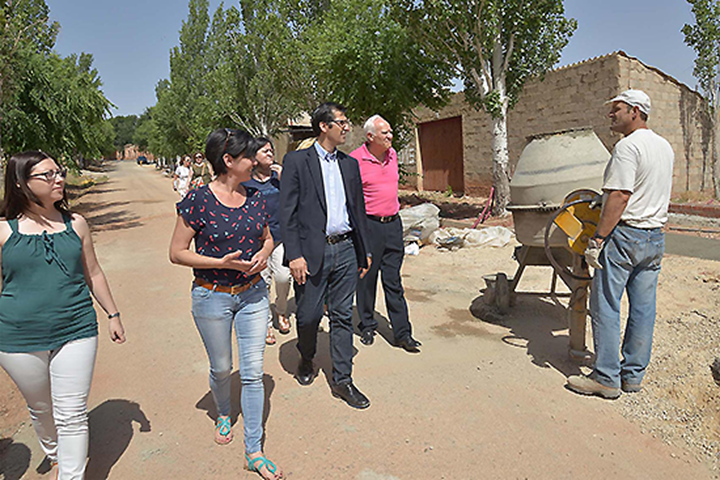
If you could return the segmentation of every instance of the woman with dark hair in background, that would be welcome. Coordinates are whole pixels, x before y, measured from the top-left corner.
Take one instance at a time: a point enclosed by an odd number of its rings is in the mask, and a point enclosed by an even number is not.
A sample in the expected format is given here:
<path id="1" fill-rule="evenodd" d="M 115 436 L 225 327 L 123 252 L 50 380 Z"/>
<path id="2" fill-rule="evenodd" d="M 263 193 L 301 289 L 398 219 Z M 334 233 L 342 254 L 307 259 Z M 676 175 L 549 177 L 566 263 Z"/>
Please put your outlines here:
<path id="1" fill-rule="evenodd" d="M 275 308 L 278 318 L 278 325 L 280 333 L 285 334 L 289 333 L 291 328 L 288 316 L 287 305 L 291 277 L 289 268 L 282 264 L 284 253 L 279 223 L 279 211 L 280 181 L 282 170 L 282 166 L 274 162 L 274 151 L 272 141 L 267 138 L 261 137 L 254 140 L 257 153 L 255 157 L 257 164 L 253 171 L 251 180 L 242 184 L 261 191 L 266 201 L 266 206 L 269 216 L 269 227 L 274 243 L 274 249 L 268 261 L 268 268 L 262 271 L 262 275 L 269 288 L 271 281 L 275 279 Z M 273 315 L 271 310 L 268 317 L 268 326 L 266 342 L 269 346 L 277 343 L 273 330 Z"/>
<path id="2" fill-rule="evenodd" d="M 194 160 L 191 165 L 192 177 L 190 183 L 189 189 L 192 190 L 201 186 L 208 185 L 212 179 L 212 169 L 206 160 L 205 162 L 203 153 L 198 151 L 194 156 Z"/>
<path id="3" fill-rule="evenodd" d="M 260 275 L 273 249 L 273 243 L 268 226 L 268 217 L 264 197 L 257 190 L 244 187 L 241 182 L 247 182 L 256 163 L 251 136 L 243 130 L 217 129 L 207 139 L 205 154 L 217 176 L 210 184 L 191 191 L 177 206 L 178 216 L 170 247 L 170 262 L 193 268 L 195 278 L 192 289 L 192 313 L 210 362 L 209 383 L 218 414 L 215 429 L 215 442 L 221 445 L 231 443 L 233 436 L 230 416 L 231 410 L 232 333 L 234 326 L 239 350 L 239 371 L 242 384 L 241 395 L 246 457 L 249 470 L 258 472 L 265 479 L 282 479 L 282 471 L 263 455 L 262 449 L 264 396 L 263 375 L 263 359 L 268 313 L 268 299 L 267 288 Z"/>
<path id="4" fill-rule="evenodd" d="M 25 399 L 40 444 L 60 480 L 84 479 L 89 437 L 87 414 L 87 403 L 98 343 L 98 327 L 91 293 L 108 315 L 108 327 L 111 341 L 120 344 L 125 342 L 124 330 L 106 278 L 97 260 L 89 227 L 84 218 L 69 211 L 65 189 L 66 170 L 62 168 L 48 155 L 39 151 L 29 151 L 10 157 L 5 174 L 5 195 L 0 211 L 0 235 L 2 286 L 0 297 L 0 364 L 16 384 Z"/>

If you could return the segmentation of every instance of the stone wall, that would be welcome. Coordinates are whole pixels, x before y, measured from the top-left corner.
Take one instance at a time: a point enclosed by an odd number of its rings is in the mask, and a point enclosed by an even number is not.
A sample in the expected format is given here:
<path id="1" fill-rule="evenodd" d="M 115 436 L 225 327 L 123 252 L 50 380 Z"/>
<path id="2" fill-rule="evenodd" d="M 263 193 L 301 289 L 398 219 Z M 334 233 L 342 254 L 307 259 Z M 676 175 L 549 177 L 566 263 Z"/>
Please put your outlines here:
<path id="1" fill-rule="evenodd" d="M 152 153 L 140 151 L 136 145 L 130 144 L 125 145 L 122 157 L 116 157 L 125 160 L 130 160 L 135 161 L 140 156 L 144 156 L 150 161 L 154 161 L 154 157 Z"/>
<path id="2" fill-rule="evenodd" d="M 702 97 L 671 77 L 621 52 L 608 55 L 548 72 L 543 80 L 535 80 L 527 83 L 516 106 L 508 115 L 508 144 L 511 167 L 515 165 L 529 137 L 539 134 L 591 126 L 609 151 L 622 136 L 609 130 L 608 106 L 603 103 L 624 89 L 630 88 L 643 89 L 651 98 L 653 107 L 648 126 L 667 139 L 675 150 L 674 193 L 712 188 L 709 155 L 703 156 L 703 146 L 709 143 L 709 132 L 702 110 Z M 465 193 L 477 195 L 487 195 L 492 182 L 491 127 L 489 115 L 482 111 L 476 111 L 465 103 L 462 92 L 454 95 L 449 105 L 437 112 L 422 108 L 415 112 L 419 123 L 448 118 L 462 116 L 464 152 Z M 422 171 L 422 155 L 413 155 L 417 158 L 418 172 Z M 422 181 L 418 181 L 418 188 L 422 189 Z M 416 143 L 414 150 L 420 150 Z"/>
<path id="3" fill-rule="evenodd" d="M 617 55 L 621 77 L 620 89 L 635 88 L 642 89 L 651 97 L 652 109 L 648 124 L 650 128 L 670 142 L 675 154 L 675 161 L 673 179 L 673 190 L 675 194 L 688 191 L 712 190 L 710 149 L 710 124 L 704 112 L 704 100 L 700 95 L 658 70 L 646 66 L 636 59 L 621 55 Z"/>

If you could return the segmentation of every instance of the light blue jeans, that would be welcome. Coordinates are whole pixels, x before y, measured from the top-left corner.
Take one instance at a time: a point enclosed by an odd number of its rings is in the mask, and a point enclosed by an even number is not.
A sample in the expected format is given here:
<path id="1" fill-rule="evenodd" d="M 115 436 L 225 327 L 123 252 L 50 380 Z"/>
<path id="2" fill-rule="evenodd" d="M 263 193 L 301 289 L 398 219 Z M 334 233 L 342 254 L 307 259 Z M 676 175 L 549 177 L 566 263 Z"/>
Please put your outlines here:
<path id="1" fill-rule="evenodd" d="M 195 285 L 192 289 L 192 312 L 196 325 L 204 343 L 210 363 L 209 383 L 219 416 L 229 416 L 231 411 L 232 333 L 234 324 L 238 345 L 239 371 L 242 385 L 241 398 L 246 453 L 253 453 L 261 451 L 262 426 L 264 402 L 263 369 L 263 361 L 269 304 L 268 299 L 268 290 L 265 282 L 261 280 L 246 291 L 235 295 L 214 291 Z"/>
<path id="2" fill-rule="evenodd" d="M 595 352 L 596 356 L 592 378 L 603 385 L 615 388 L 620 387 L 622 381 L 631 384 L 641 384 L 650 360 L 656 311 L 656 289 L 664 248 L 664 235 L 660 228 L 650 229 L 641 229 L 619 224 L 607 239 L 599 259 L 603 269 L 596 270 L 591 289 L 590 304 Z M 622 343 L 622 362 L 619 357 L 618 350 L 621 339 L 621 322 L 620 317 L 621 301 L 624 291 L 628 293 L 629 311 L 625 333 Z"/>

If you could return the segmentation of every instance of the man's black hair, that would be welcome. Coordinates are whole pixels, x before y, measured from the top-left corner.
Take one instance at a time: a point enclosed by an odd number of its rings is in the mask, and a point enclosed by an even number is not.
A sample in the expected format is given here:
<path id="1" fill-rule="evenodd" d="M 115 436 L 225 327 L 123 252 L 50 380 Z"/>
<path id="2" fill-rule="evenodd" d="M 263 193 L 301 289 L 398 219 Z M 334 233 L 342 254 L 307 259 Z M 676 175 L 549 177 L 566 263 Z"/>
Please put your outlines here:
<path id="1" fill-rule="evenodd" d="M 311 124 L 313 133 L 316 137 L 320 135 L 321 131 L 320 127 L 320 123 L 330 124 L 335 118 L 335 112 L 344 113 L 345 115 L 347 108 L 335 102 L 325 102 L 318 106 L 313 112 L 311 118 Z"/>

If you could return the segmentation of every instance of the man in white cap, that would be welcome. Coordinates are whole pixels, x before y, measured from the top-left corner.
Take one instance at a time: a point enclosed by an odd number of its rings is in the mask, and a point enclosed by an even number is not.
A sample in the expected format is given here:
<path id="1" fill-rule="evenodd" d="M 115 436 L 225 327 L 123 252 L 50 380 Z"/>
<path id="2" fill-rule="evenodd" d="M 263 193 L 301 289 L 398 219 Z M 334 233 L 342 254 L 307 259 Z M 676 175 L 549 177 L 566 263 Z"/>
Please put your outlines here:
<path id="1" fill-rule="evenodd" d="M 650 359 L 656 308 L 656 288 L 664 247 L 663 226 L 666 222 L 671 190 L 674 154 L 668 142 L 648 128 L 646 122 L 651 109 L 650 98 L 641 90 L 627 90 L 607 102 L 611 104 L 609 115 L 612 130 L 625 136 L 616 145 L 604 173 L 602 213 L 596 231 L 585 253 L 587 263 L 595 268 L 590 300 L 595 356 L 594 368 L 590 376 L 570 376 L 566 386 L 574 392 L 613 399 L 619 397 L 622 392 L 639 392 Z M 622 342 L 622 361 L 617 353 L 621 338 L 620 308 L 623 291 L 627 291 L 629 306 L 627 324 Z"/>

